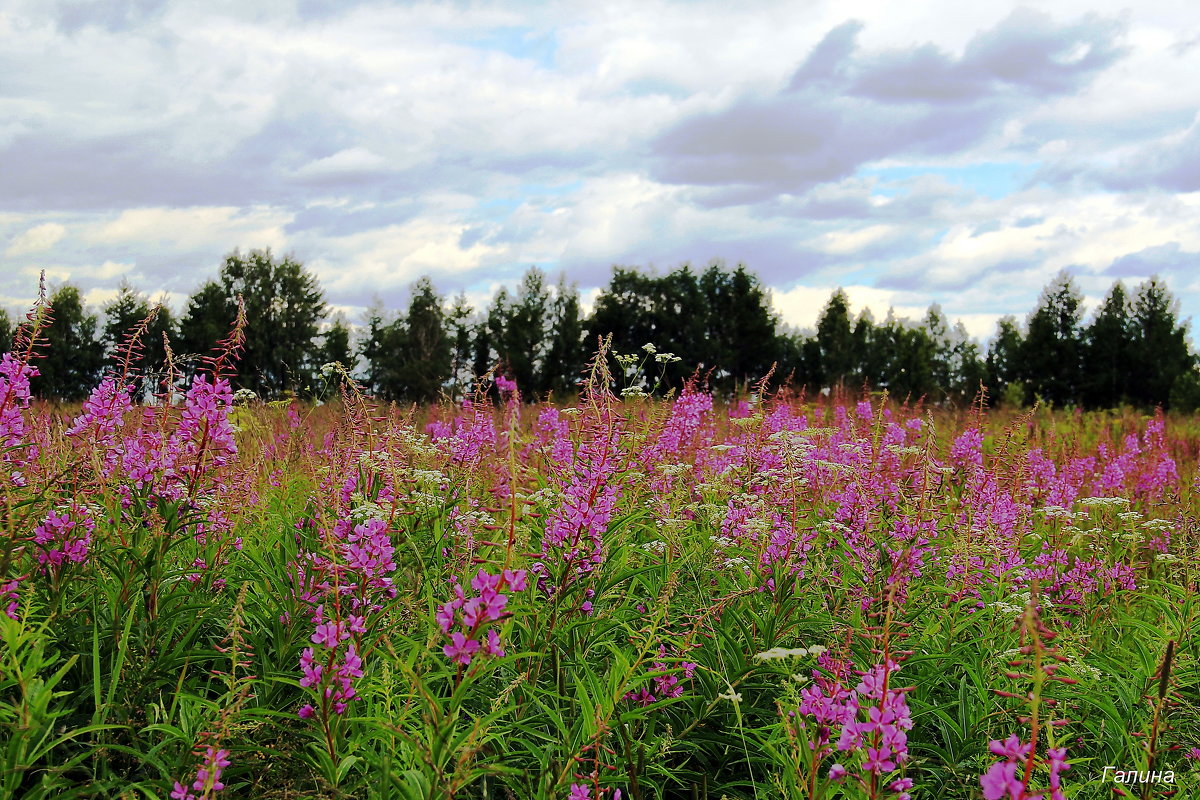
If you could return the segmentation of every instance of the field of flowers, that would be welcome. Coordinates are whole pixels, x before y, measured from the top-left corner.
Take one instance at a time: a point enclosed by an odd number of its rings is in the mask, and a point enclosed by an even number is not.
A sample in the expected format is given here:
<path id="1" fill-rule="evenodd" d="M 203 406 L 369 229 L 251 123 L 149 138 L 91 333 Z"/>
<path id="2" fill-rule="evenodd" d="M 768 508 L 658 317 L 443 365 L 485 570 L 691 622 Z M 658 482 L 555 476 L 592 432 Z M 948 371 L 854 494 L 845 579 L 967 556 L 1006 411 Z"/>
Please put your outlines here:
<path id="1" fill-rule="evenodd" d="M 697 387 L 660 400 L 620 389 L 598 358 L 577 402 L 528 405 L 501 375 L 466 402 L 424 409 L 379 408 L 346 384 L 326 405 L 234 403 L 229 381 L 234 339 L 176 402 L 137 406 L 119 366 L 80 409 L 62 411 L 29 401 L 30 350 L 5 355 L 0 366 L 0 520 L 0 798 L 460 798 L 590 800 L 673 798 L 1012 798 L 1200 797 L 1200 683 L 1195 421 L 1151 416 L 935 409 L 766 391 L 725 405 Z"/>

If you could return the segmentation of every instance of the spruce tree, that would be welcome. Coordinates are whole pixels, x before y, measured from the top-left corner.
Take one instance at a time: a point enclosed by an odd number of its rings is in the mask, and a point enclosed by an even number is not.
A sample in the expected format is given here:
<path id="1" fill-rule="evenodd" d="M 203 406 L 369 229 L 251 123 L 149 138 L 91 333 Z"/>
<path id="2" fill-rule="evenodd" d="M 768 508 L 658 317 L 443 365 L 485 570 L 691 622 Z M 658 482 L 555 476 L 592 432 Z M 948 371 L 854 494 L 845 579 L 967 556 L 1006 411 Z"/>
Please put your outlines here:
<path id="1" fill-rule="evenodd" d="M 954 344 L 949 323 L 939 304 L 933 303 L 928 308 L 923 324 L 924 330 L 932 348 L 930 365 L 933 385 L 936 392 L 942 396 L 947 396 L 953 392 L 955 383 Z"/>
<path id="2" fill-rule="evenodd" d="M 414 283 L 407 312 L 400 322 L 402 326 L 398 333 L 395 374 L 396 378 L 396 395 L 412 402 L 425 403 L 437 400 L 450 377 L 452 362 L 452 344 L 446 328 L 443 300 L 427 276 Z"/>
<path id="3" fill-rule="evenodd" d="M 497 291 L 483 317 L 478 322 L 476 329 L 474 353 L 474 374 L 481 377 L 494 367 L 499 366 L 501 373 L 507 373 L 507 366 L 503 361 L 501 354 L 506 348 L 505 336 L 512 313 L 512 303 L 507 287 L 501 286 Z"/>
<path id="4" fill-rule="evenodd" d="M 850 321 L 849 300 L 844 291 L 839 287 L 831 296 L 818 319 L 816 337 L 816 341 L 819 348 L 822 379 L 827 386 L 833 387 L 853 377 L 855 369 L 853 339 Z"/>
<path id="5" fill-rule="evenodd" d="M 990 396 L 997 400 L 1005 397 L 1011 384 L 1018 389 L 1023 403 L 1024 389 L 1019 385 L 1022 375 L 1022 355 L 1024 338 L 1015 317 L 1007 315 L 998 319 L 996 332 L 989 344 L 985 365 Z"/>
<path id="6" fill-rule="evenodd" d="M 927 396 L 936 389 L 933 370 L 935 347 L 924 326 L 910 325 L 890 315 L 881 332 L 880 339 L 887 342 L 889 357 L 886 386 L 892 398 L 901 401 L 915 401 Z"/>
<path id="7" fill-rule="evenodd" d="M 598 340 L 611 334 L 613 352 L 630 353 L 651 341 L 654 333 L 652 319 L 655 311 L 654 292 L 652 286 L 656 279 L 635 269 L 615 266 L 609 283 L 602 290 L 595 301 L 584 349 L 594 350 Z"/>
<path id="8" fill-rule="evenodd" d="M 1023 375 L 1027 382 L 1028 399 L 1040 398 L 1057 406 L 1078 402 L 1082 348 L 1081 326 L 1082 310 L 1082 297 L 1071 276 L 1064 269 L 1043 290 L 1037 306 L 1029 318 L 1021 358 Z"/>
<path id="9" fill-rule="evenodd" d="M 219 279 L 229 304 L 234 305 L 239 295 L 244 299 L 246 317 L 245 344 L 238 367 L 238 384 L 263 396 L 283 396 L 311 391 L 319 359 L 318 332 L 327 310 L 317 279 L 298 262 L 288 256 L 279 261 L 267 250 L 251 250 L 245 256 L 236 251 L 227 256 L 221 269 Z"/>
<path id="10" fill-rule="evenodd" d="M 1081 395 L 1084 405 L 1093 408 L 1105 408 L 1114 407 L 1127 400 L 1129 393 L 1129 377 L 1133 352 L 1133 328 L 1130 316 L 1131 306 L 1123 284 L 1116 281 L 1085 332 L 1081 378 Z"/>
<path id="11" fill-rule="evenodd" d="M 341 363 L 346 370 L 353 370 L 355 363 L 351 343 L 351 330 L 343 315 L 338 313 L 324 333 L 320 335 L 322 341 L 319 359 L 322 365 L 335 362 Z"/>
<path id="12" fill-rule="evenodd" d="M 544 391 L 542 370 L 547 344 L 547 329 L 551 313 L 551 300 L 544 273 L 533 266 L 524 275 L 513 303 L 506 308 L 493 345 L 508 377 L 514 380 L 524 395 L 532 399 Z"/>
<path id="13" fill-rule="evenodd" d="M 550 339 L 545 361 L 542 390 L 561 396 L 575 392 L 577 384 L 581 377 L 586 359 L 583 342 L 584 334 L 584 324 L 578 290 L 575 284 L 568 284 L 564 274 L 555 288 L 551 309 Z"/>
<path id="14" fill-rule="evenodd" d="M 860 383 L 866 388 L 881 388 L 886 385 L 886 375 L 885 364 L 881 362 L 880 357 L 883 353 L 881 342 L 877 341 L 877 330 L 872 313 L 869 308 L 864 308 L 856 319 L 852 332 L 853 361 L 855 365 L 855 381 Z"/>
<path id="15" fill-rule="evenodd" d="M 368 393 L 378 395 L 382 392 L 384 343 L 383 338 L 388 324 L 385 320 L 385 312 L 381 299 L 376 296 L 365 312 L 366 318 L 362 338 L 358 346 L 358 353 L 364 363 L 363 382 Z"/>
<path id="16" fill-rule="evenodd" d="M 962 322 L 957 321 L 951 331 L 951 350 L 950 359 L 952 363 L 950 393 L 960 401 L 972 402 L 987 382 L 987 373 L 985 364 L 977 344 L 969 334 Z"/>
<path id="17" fill-rule="evenodd" d="M 765 375 L 779 356 L 776 329 L 778 322 L 770 306 L 769 295 L 757 277 L 741 264 L 730 272 L 719 262 L 713 262 L 700 277 L 700 286 L 703 292 L 703 311 L 707 319 L 707 344 L 709 351 L 702 361 L 722 373 L 718 388 L 729 390 L 747 386 Z M 682 307 L 675 319 L 676 326 L 687 323 Z"/>
<path id="18" fill-rule="evenodd" d="M 472 343 L 474 310 L 469 303 L 465 293 L 461 291 L 454 299 L 446 318 L 447 334 L 451 343 L 450 389 L 452 396 L 456 399 L 461 398 L 469 388 L 472 378 Z"/>
<path id="19" fill-rule="evenodd" d="M 1130 394 L 1132 399 L 1147 408 L 1168 403 L 1174 382 L 1192 369 L 1194 361 L 1189 351 L 1186 327 L 1178 321 L 1179 304 L 1162 280 L 1156 277 L 1152 277 L 1137 288 L 1132 301 L 1131 321 Z"/>
<path id="20" fill-rule="evenodd" d="M 202 366 L 203 358 L 210 355 L 219 342 L 227 336 L 236 318 L 236 304 L 230 301 L 221 285 L 214 281 L 206 281 L 190 296 L 182 319 L 179 325 L 179 345 L 176 352 L 177 362 L 186 373 L 193 374 Z"/>

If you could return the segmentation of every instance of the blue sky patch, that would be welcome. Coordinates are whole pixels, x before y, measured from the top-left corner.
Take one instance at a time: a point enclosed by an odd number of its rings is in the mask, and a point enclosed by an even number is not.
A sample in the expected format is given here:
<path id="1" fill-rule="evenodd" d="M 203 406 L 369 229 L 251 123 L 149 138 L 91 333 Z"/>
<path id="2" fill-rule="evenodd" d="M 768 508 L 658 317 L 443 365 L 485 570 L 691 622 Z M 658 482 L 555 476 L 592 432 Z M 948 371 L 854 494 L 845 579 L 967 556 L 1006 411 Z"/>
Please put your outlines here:
<path id="1" fill-rule="evenodd" d="M 557 49 L 557 41 L 553 32 L 540 32 L 532 27 L 518 26 L 494 28 L 480 35 L 464 40 L 462 44 L 480 49 L 502 52 L 519 59 L 532 61 L 544 69 L 550 70 L 554 68 Z"/>

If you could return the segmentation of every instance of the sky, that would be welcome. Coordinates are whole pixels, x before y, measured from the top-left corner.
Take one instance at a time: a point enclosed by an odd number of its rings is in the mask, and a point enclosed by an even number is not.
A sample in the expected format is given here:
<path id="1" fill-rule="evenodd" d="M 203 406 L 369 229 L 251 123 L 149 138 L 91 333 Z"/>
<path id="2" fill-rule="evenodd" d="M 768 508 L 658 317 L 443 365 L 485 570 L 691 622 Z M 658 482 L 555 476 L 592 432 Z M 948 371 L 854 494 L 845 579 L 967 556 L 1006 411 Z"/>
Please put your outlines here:
<path id="1" fill-rule="evenodd" d="M 932 301 L 985 341 L 1003 313 L 1025 318 L 1047 282 L 1067 268 L 1093 310 L 1117 278 L 1132 288 L 1154 273 L 1166 280 L 1188 318 L 1200 312 L 1200 17 L 1175 1 L 1058 0 L 1029 5 L 932 0 L 857 2 L 368 2 L 296 0 L 0 0 L 0 306 L 15 315 L 33 301 L 42 269 L 51 286 L 74 283 L 98 309 L 124 279 L 153 297 L 164 293 L 177 310 L 233 249 L 267 248 L 300 261 L 317 276 L 330 304 L 356 323 L 369 303 L 404 308 L 412 282 L 426 274 L 446 296 L 462 291 L 479 306 L 533 265 L 576 284 L 589 301 L 618 264 L 667 271 L 680 265 L 744 264 L 762 278 L 784 323 L 811 328 L 834 287 L 845 287 L 855 308 L 919 319 Z"/>

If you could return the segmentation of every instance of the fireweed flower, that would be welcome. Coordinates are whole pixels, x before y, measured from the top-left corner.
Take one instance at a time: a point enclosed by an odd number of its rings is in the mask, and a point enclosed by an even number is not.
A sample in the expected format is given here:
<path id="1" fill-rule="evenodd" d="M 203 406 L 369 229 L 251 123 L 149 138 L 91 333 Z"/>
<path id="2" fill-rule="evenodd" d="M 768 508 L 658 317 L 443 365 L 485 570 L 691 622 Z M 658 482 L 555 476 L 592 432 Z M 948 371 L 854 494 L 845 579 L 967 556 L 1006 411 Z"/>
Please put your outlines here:
<path id="1" fill-rule="evenodd" d="M 36 368 L 17 358 L 11 353 L 4 353 L 0 358 L 0 464 L 4 465 L 14 486 L 25 486 L 25 478 L 20 468 L 37 456 L 37 449 L 27 444 L 26 439 L 29 432 L 24 414 L 31 401 L 30 378 L 40 374 Z"/>
<path id="2" fill-rule="evenodd" d="M 527 574 L 525 570 L 504 570 L 496 575 L 481 568 L 471 580 L 470 587 L 473 593 L 470 597 L 458 581 L 453 582 L 454 597 L 439 607 L 436 613 L 436 620 L 442 632 L 449 635 L 450 641 L 441 648 L 448 659 L 462 666 L 469 666 L 480 651 L 491 656 L 501 656 L 505 654 L 498 631 L 493 627 L 488 627 L 483 641 L 479 638 L 484 627 L 505 617 L 509 597 L 501 592 L 506 589 L 520 591 L 527 587 Z M 451 632 L 457 623 L 459 629 Z"/>
<path id="3" fill-rule="evenodd" d="M 103 474 L 110 475 L 119 463 L 120 455 L 118 434 L 124 425 L 126 414 L 132 410 L 131 386 L 122 384 L 114 377 L 108 377 L 101 381 L 83 404 L 82 411 L 74 420 L 66 432 L 67 436 L 89 442 L 102 459 Z"/>
<path id="4" fill-rule="evenodd" d="M 73 505 L 65 512 L 50 512 L 47 516 L 34 530 L 33 541 L 41 548 L 37 555 L 39 563 L 45 565 L 49 564 L 51 569 L 60 569 L 66 563 L 81 563 L 86 560 L 88 551 L 95 525 L 87 510 L 77 505 Z"/>
<path id="5" fill-rule="evenodd" d="M 644 707 L 650 706 L 661 700 L 681 697 L 685 691 L 678 674 L 681 671 L 685 680 L 691 680 L 698 665 L 684 660 L 676 665 L 660 660 L 651 663 L 651 672 L 656 673 L 651 679 L 653 689 L 644 686 L 638 690 L 627 692 L 622 698 Z M 660 659 L 667 658 L 670 650 L 666 644 L 659 644 L 658 653 Z M 741 696 L 719 695 L 734 702 L 740 702 Z M 732 687 L 728 691 L 734 695 Z"/>
<path id="6" fill-rule="evenodd" d="M 479 641 L 467 638 L 463 633 L 456 631 L 450 635 L 451 643 L 444 646 L 443 650 L 446 656 L 455 662 L 465 666 L 471 663 L 472 655 L 480 649 Z"/>
<path id="7" fill-rule="evenodd" d="M 994 763 L 979 779 L 985 800 L 1039 800 L 1043 794 L 1030 794 L 1030 787 L 1023 781 L 1029 760 L 1034 757 L 1032 744 L 1023 742 L 1014 734 L 1004 741 L 994 740 L 989 742 L 989 751 L 1005 760 Z M 1066 749 L 1061 747 L 1047 749 L 1046 762 L 1049 768 L 1050 800 L 1065 800 L 1060 774 L 1070 768 L 1066 761 Z"/>
<path id="8" fill-rule="evenodd" d="M 0 604 L 6 601 L 4 611 L 5 615 L 14 621 L 18 620 L 20 578 L 4 581 L 0 581 Z"/>
<path id="9" fill-rule="evenodd" d="M 397 596 L 392 575 L 395 569 L 394 550 L 385 521 L 373 518 L 357 524 L 342 518 L 328 531 L 322 531 L 322 538 L 333 543 L 333 551 L 342 557 L 339 561 L 318 553 L 305 553 L 289 567 L 293 597 L 313 606 L 311 621 L 314 627 L 310 640 L 315 647 L 305 648 L 300 657 L 301 686 L 314 692 L 319 704 L 307 703 L 297 712 L 301 718 L 312 718 L 320 711 L 323 720 L 330 711 L 336 715 L 344 714 L 350 702 L 357 697 L 355 680 L 364 676 L 363 661 L 359 654 L 363 637 L 368 633 L 370 616 L 383 608 L 383 601 Z"/>
<path id="10" fill-rule="evenodd" d="M 224 784 L 220 781 L 224 769 L 232 763 L 228 760 L 229 751 L 224 749 L 218 749 L 212 746 L 206 746 L 203 764 L 198 768 L 195 780 L 192 783 L 190 789 L 181 782 L 175 781 L 173 790 L 169 795 L 172 800 L 202 800 L 225 788 Z"/>

